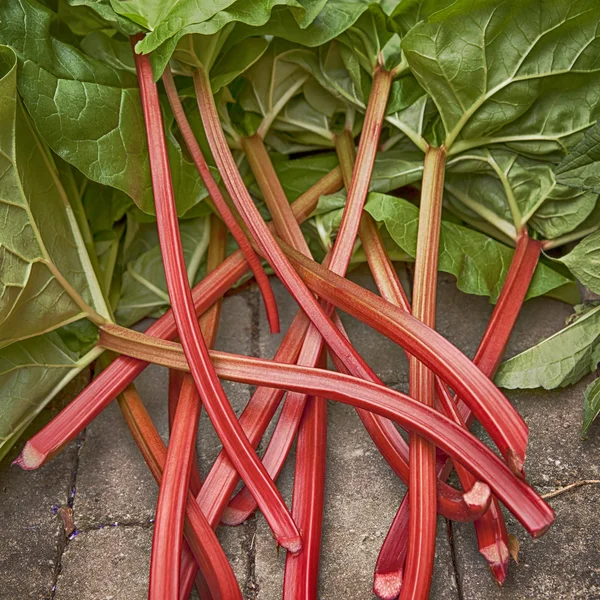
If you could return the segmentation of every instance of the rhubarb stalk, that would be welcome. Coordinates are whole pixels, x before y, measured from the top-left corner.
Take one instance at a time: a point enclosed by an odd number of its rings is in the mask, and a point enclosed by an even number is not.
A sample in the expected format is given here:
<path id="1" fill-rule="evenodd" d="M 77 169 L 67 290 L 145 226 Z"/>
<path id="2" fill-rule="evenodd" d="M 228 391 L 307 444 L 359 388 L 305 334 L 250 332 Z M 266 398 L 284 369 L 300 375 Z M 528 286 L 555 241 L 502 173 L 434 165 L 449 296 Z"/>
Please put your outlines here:
<path id="1" fill-rule="evenodd" d="M 70 442 L 120 393 L 145 369 L 147 363 L 122 356 L 117 358 L 53 419 L 26 443 L 20 455 L 14 462 L 24 469 L 36 469 L 52 458 L 65 446 Z M 200 315 L 229 290 L 250 268 L 240 249 L 228 257 L 219 268 L 199 282 L 192 292 L 195 312 Z M 320 196 L 334 193 L 343 186 L 340 167 L 334 169 L 315 184 L 295 201 L 292 208 L 297 219 L 302 222 L 308 218 L 316 206 Z M 170 309 L 147 329 L 147 333 L 158 338 L 174 340 L 177 330 L 172 309 Z"/>
<path id="2" fill-rule="evenodd" d="M 206 187 L 218 211 L 241 250 L 253 273 L 262 294 L 268 321 L 272 333 L 279 333 L 279 320 L 276 302 L 267 276 L 255 252 L 224 198 L 211 173 L 187 118 L 177 91 L 170 67 L 167 65 L 162 77 L 163 82 L 172 111 L 187 148 Z"/>
<path id="3" fill-rule="evenodd" d="M 178 223 L 162 120 L 161 108 L 156 85 L 153 79 L 151 66 L 148 56 L 134 54 L 147 133 L 158 230 L 168 290 L 178 331 L 191 369 L 191 374 L 206 407 L 207 413 L 236 468 L 256 498 L 267 521 L 274 532 L 278 543 L 293 552 L 299 551 L 301 544 L 300 536 L 280 494 L 250 445 L 224 392 L 212 365 L 195 313 L 190 287 L 187 279 Z"/>
<path id="4" fill-rule="evenodd" d="M 230 565 L 214 533 L 191 495 L 188 492 L 186 509 L 184 530 L 186 538 L 210 590 L 213 600 L 237 599 L 241 600 L 242 596 Z M 167 456 L 167 450 L 162 439 L 153 424 L 134 387 L 130 385 L 118 396 L 118 403 L 133 436 L 155 480 L 160 484 Z"/>

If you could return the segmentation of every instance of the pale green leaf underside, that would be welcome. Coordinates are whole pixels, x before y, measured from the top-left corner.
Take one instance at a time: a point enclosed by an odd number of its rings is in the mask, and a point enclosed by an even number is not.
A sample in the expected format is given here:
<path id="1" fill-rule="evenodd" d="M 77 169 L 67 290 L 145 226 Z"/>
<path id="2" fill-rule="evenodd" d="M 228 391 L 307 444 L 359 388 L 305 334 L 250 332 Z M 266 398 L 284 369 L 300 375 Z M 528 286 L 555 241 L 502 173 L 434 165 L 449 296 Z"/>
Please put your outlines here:
<path id="1" fill-rule="evenodd" d="M 600 293 L 600 232 L 596 232 L 586 237 L 568 254 L 559 259 L 583 284 L 596 293 Z"/>
<path id="2" fill-rule="evenodd" d="M 586 389 L 584 395 L 584 412 L 581 432 L 581 436 L 585 436 L 594 421 L 600 413 L 600 378 L 593 381 Z"/>
<path id="3" fill-rule="evenodd" d="M 576 382 L 591 371 L 595 370 L 600 358 L 600 307 L 596 307 L 574 322 L 544 341 L 501 364 L 495 378 L 495 383 L 501 387 L 512 389 L 544 388 L 549 390 L 567 386 Z"/>
<path id="4" fill-rule="evenodd" d="M 0 221 L 3 225 L 0 229 L 0 347 L 50 331 L 80 318 L 93 309 L 108 318 L 108 311 L 70 204 L 49 153 L 37 136 L 18 98 L 16 87 L 16 57 L 11 49 L 0 46 L 0 72 L 3 76 L 0 80 Z"/>
<path id="5" fill-rule="evenodd" d="M 583 139 L 570 152 L 556 169 L 557 178 L 559 182 L 569 186 L 591 190 L 596 193 L 600 193 L 600 123 L 597 123 L 594 127 L 590 128 L 586 133 Z"/>
<path id="6" fill-rule="evenodd" d="M 96 348 L 80 359 L 77 353 L 69 350 L 56 331 L 36 337 L 21 341 L 0 349 L 0 458 L 4 456 L 17 439 L 19 435 L 52 398 L 70 381 L 102 352 Z"/>

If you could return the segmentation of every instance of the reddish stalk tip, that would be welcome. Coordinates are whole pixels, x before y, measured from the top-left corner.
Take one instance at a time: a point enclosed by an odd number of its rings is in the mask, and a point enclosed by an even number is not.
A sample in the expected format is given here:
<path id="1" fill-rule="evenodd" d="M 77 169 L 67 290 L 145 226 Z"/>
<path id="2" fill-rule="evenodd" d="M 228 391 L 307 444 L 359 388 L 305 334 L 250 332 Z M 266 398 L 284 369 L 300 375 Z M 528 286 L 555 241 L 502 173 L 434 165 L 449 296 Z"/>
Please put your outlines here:
<path id="1" fill-rule="evenodd" d="M 509 550 L 507 545 L 502 540 L 498 540 L 495 544 L 480 548 L 480 552 L 484 557 L 488 563 L 489 569 L 492 575 L 499 585 L 502 585 L 508 573 L 509 561 Z"/>
<path id="2" fill-rule="evenodd" d="M 525 473 L 523 468 L 524 464 L 524 455 L 522 458 L 513 448 L 509 448 L 506 453 L 506 457 L 507 463 L 512 472 L 518 477 L 525 479 Z"/>
<path id="3" fill-rule="evenodd" d="M 294 555 L 299 553 L 302 549 L 302 538 L 299 536 L 289 538 L 277 538 L 277 545 L 282 547 L 292 554 Z"/>
<path id="4" fill-rule="evenodd" d="M 35 470 L 44 464 L 46 457 L 43 453 L 40 452 L 28 441 L 25 445 L 20 455 L 11 463 L 18 466 L 24 470 Z"/>
<path id="5" fill-rule="evenodd" d="M 380 600 L 395 600 L 400 593 L 402 585 L 403 575 L 403 569 L 388 573 L 375 573 L 374 578 L 373 591 Z"/>
<path id="6" fill-rule="evenodd" d="M 482 506 L 489 506 L 492 498 L 492 492 L 488 485 L 481 481 L 477 481 L 469 491 L 463 494 L 464 503 L 471 508 L 476 509 Z"/>
<path id="7" fill-rule="evenodd" d="M 221 524 L 232 527 L 241 525 L 245 521 L 248 516 L 247 512 L 244 510 L 239 510 L 234 507 L 227 506 L 220 520 Z"/>

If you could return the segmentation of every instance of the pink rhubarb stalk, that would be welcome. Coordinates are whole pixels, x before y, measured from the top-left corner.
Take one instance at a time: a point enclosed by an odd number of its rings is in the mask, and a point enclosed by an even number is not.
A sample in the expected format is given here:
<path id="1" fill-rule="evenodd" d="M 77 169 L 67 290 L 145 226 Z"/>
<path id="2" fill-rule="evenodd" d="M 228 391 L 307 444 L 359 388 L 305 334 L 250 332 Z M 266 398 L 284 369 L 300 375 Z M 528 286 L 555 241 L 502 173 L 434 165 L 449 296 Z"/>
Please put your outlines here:
<path id="1" fill-rule="evenodd" d="M 199 565 L 213 600 L 227 600 L 242 599 L 242 595 L 230 565 L 215 535 L 203 514 L 195 502 L 192 495 L 188 492 L 185 516 L 184 533 L 197 565 Z M 167 457 L 167 449 L 153 424 L 134 387 L 130 385 L 118 396 L 118 403 L 134 438 L 155 480 L 160 484 Z"/>
<path id="2" fill-rule="evenodd" d="M 307 400 L 298 432 L 296 448 L 296 465 L 294 477 L 294 488 L 292 502 L 292 515 L 303 535 L 303 551 L 297 555 L 287 555 L 284 577 L 283 599 L 290 600 L 317 598 L 317 592 L 323 518 L 325 488 L 327 425 L 327 400 L 311 395 Z M 326 356 L 324 352 L 318 366 L 326 369 Z"/>
<path id="3" fill-rule="evenodd" d="M 177 327 L 190 367 L 190 371 L 205 405 L 207 413 L 218 435 L 240 474 L 254 495 L 279 544 L 294 553 L 301 549 L 300 535 L 282 498 L 244 434 L 214 370 L 195 313 L 191 292 L 187 278 L 179 231 L 176 209 L 157 87 L 153 79 L 149 57 L 134 53 L 147 134 L 158 231 L 167 285 Z"/>
<path id="4" fill-rule="evenodd" d="M 415 432 L 429 440 L 454 460 L 463 464 L 477 477 L 487 483 L 532 536 L 538 537 L 546 531 L 554 519 L 554 513 L 544 500 L 521 478 L 513 473 L 505 462 L 468 431 L 434 409 L 398 391 L 341 373 L 289 364 L 277 363 L 271 360 L 244 356 L 218 351 L 210 351 L 210 356 L 219 377 L 226 380 L 253 385 L 267 386 L 318 396 L 356 406 L 379 414 L 394 421 L 404 429 Z M 157 348 L 165 350 L 161 357 L 161 363 L 171 368 L 186 370 L 190 368 L 180 344 L 164 340 L 152 340 Z M 136 343 L 124 349 L 136 352 L 145 347 Z"/>
<path id="5" fill-rule="evenodd" d="M 410 434 L 410 495 L 408 547 L 405 576 L 399 600 L 426 600 L 429 594 L 433 569 L 437 521 L 436 500 L 436 448 L 432 443 L 418 435 Z M 425 153 L 414 278 L 412 311 L 414 316 L 430 327 L 435 328 L 438 253 L 442 206 L 446 151 L 444 147 L 429 147 Z M 432 408 L 435 404 L 435 377 L 433 372 L 415 358 L 410 357 L 410 395 Z"/>
<path id="6" fill-rule="evenodd" d="M 268 321 L 272 333 L 279 333 L 279 320 L 277 306 L 268 278 L 252 246 L 231 211 L 211 173 L 187 118 L 175 85 L 170 67 L 167 66 L 162 77 L 163 82 L 172 111 L 187 148 L 208 191 L 218 211 L 241 250 L 253 273 L 263 297 Z"/>

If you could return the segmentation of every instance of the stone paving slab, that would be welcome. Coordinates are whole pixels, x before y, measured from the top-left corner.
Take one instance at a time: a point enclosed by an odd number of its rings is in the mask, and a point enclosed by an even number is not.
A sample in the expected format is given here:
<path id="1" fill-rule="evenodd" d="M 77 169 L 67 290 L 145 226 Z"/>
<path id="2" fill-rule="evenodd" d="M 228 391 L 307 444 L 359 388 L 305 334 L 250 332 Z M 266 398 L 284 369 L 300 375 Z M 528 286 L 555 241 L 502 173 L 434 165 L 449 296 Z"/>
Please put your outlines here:
<path id="1" fill-rule="evenodd" d="M 7 460 L 0 465 L 1 514 L 4 526 L 0 539 L 0 600 L 31 598 L 50 600 L 142 599 L 147 596 L 147 578 L 156 488 L 115 404 L 91 424 L 80 448 L 73 445 L 36 474 L 8 468 Z M 531 542 L 519 525 L 508 519 L 508 528 L 521 540 L 520 565 L 511 565 L 511 575 L 502 591 L 495 586 L 478 554 L 471 526 L 453 524 L 450 537 L 446 522 L 439 519 L 436 569 L 431 596 L 435 600 L 600 598 L 598 533 L 600 529 L 599 488 L 577 489 L 551 501 L 557 513 L 557 523 L 543 539 Z M 380 457 L 352 408 L 329 402 L 328 464 L 320 600 L 371 598 L 372 572 L 378 551 L 405 489 Z M 508 394 L 531 426 L 531 442 L 526 469 L 531 480 L 543 492 L 582 478 L 599 478 L 600 437 L 594 433 L 586 443 L 579 440 L 584 383 L 558 392 L 521 392 Z M 278 550 L 263 518 L 259 514 L 238 528 L 218 528 L 219 535 L 247 600 L 273 600 L 280 597 L 285 556 Z M 216 347 L 235 352 L 272 357 L 282 336 L 269 335 L 261 302 L 255 287 L 227 299 Z M 451 277 L 439 277 L 438 330 L 472 357 L 492 309 L 487 300 L 460 293 Z M 403 353 L 393 344 L 343 314 L 350 337 L 368 361 L 389 385 L 405 389 L 408 373 Z M 563 304 L 540 298 L 526 304 L 507 354 L 514 354 L 561 328 L 571 309 Z M 151 367 L 136 381 L 140 393 L 164 440 L 168 433 L 166 406 L 167 374 L 163 368 Z M 200 469 L 204 475 L 221 447 L 203 410 L 198 441 Z M 62 523 L 51 507 L 72 502 L 79 534 L 65 543 Z M 295 305 L 278 282 L 273 283 L 285 330 L 295 312 Z M 293 452 L 278 481 L 285 499 L 291 503 L 294 461 Z M 233 405 L 238 415 L 252 392 L 248 386 L 226 385 Z M 359 272 L 351 277 L 373 289 L 369 278 Z M 69 490 L 72 478 L 76 484 L 73 498 Z"/>

